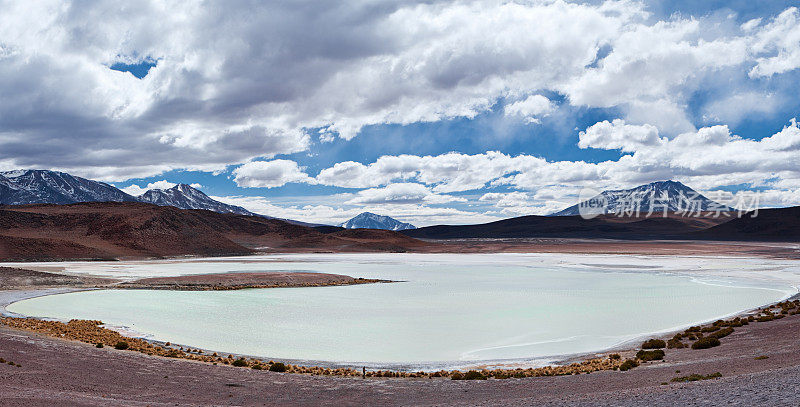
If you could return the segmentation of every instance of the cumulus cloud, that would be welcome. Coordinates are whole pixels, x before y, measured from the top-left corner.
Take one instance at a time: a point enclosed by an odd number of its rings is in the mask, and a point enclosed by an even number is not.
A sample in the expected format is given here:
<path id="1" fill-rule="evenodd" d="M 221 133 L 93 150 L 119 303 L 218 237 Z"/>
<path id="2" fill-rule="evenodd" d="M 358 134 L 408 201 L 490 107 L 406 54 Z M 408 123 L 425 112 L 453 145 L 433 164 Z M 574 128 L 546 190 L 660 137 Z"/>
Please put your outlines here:
<path id="1" fill-rule="evenodd" d="M 521 169 L 543 165 L 547 161 L 537 157 L 522 155 L 515 157 L 494 151 L 471 155 L 453 152 L 434 156 L 417 156 L 413 155 L 383 156 L 368 165 L 354 162 L 343 162 L 322 170 L 316 178 L 318 182 L 327 185 L 355 188 L 363 188 L 381 186 L 397 180 L 415 180 L 427 185 L 433 185 L 433 192 L 444 193 L 480 189 L 493 180 Z"/>
<path id="2" fill-rule="evenodd" d="M 152 189 L 160 189 L 162 190 L 171 188 L 178 184 L 173 183 L 166 180 L 154 181 L 156 182 L 148 183 L 145 187 L 141 187 L 137 184 L 133 184 L 120 190 L 134 196 L 140 195 Z M 198 184 L 192 184 L 193 187 L 197 188 L 202 187 Z"/>
<path id="3" fill-rule="evenodd" d="M 353 198 L 346 202 L 350 204 L 375 204 L 398 203 L 419 203 L 436 204 L 457 201 L 464 202 L 466 199 L 448 195 L 443 195 L 434 193 L 428 188 L 423 185 L 416 183 L 395 183 L 382 188 L 372 188 L 359 191 Z"/>
<path id="4" fill-rule="evenodd" d="M 508 111 L 532 121 L 547 108 L 538 92 L 551 91 L 563 94 L 572 106 L 619 107 L 631 124 L 652 124 L 670 135 L 695 130 L 686 113 L 686 101 L 698 88 L 703 75 L 727 69 L 757 77 L 777 75 L 800 67 L 798 12 L 797 8 L 737 27 L 728 27 L 713 16 L 695 18 L 675 16 L 668 21 L 653 21 L 642 3 L 627 1 L 577 3 L 557 0 L 544 2 L 449 1 L 421 2 L 408 1 L 325 3 L 178 3 L 142 2 L 132 9 L 111 4 L 74 2 L 2 2 L 0 28 L 0 162 L 17 167 L 51 167 L 110 181 L 149 176 L 176 169 L 220 171 L 228 166 L 307 150 L 311 140 L 305 129 L 323 129 L 320 140 L 351 139 L 366 125 L 430 122 L 459 117 L 471 118 L 493 107 L 499 99 L 517 100 Z M 156 64 L 143 79 L 108 68 L 118 62 L 132 64 L 153 60 Z"/>
<path id="5" fill-rule="evenodd" d="M 541 95 L 531 95 L 525 99 L 510 104 L 504 107 L 504 112 L 506 116 L 517 116 L 522 118 L 529 123 L 540 123 L 540 118 L 548 115 L 554 110 L 555 106 L 549 99 Z"/>
<path id="6" fill-rule="evenodd" d="M 426 226 L 440 224 L 469 224 L 489 222 L 501 219 L 497 216 L 449 207 L 437 207 L 424 204 L 367 204 L 350 205 L 337 202 L 330 196 L 322 196 L 312 197 L 316 204 L 293 205 L 273 202 L 263 197 L 227 196 L 213 196 L 213 198 L 225 203 L 241 206 L 253 212 L 281 218 L 300 220 L 307 222 L 334 225 L 339 224 L 365 211 L 388 215 L 401 221 L 412 222 L 416 226 Z"/>
<path id="7" fill-rule="evenodd" d="M 659 137 L 659 133 L 657 128 L 651 125 L 631 125 L 625 124 L 624 120 L 616 119 L 612 122 L 604 121 L 596 123 L 580 133 L 578 147 L 583 148 L 618 149 L 624 152 L 632 152 L 644 146 L 652 147 L 661 144 L 667 140 Z"/>
<path id="8" fill-rule="evenodd" d="M 524 154 L 513 156 L 495 152 L 469 155 L 457 153 L 449 153 L 436 156 L 383 156 L 371 164 L 349 163 L 340 181 L 330 176 L 339 165 L 321 171 L 315 180 L 326 184 L 356 187 L 374 187 L 400 181 L 421 183 L 433 192 L 440 193 L 504 186 L 535 192 L 532 198 L 522 192 L 508 194 L 486 193 L 480 201 L 502 203 L 498 207 L 520 207 L 527 211 L 548 201 L 559 203 L 567 196 L 574 196 L 577 188 L 584 186 L 599 188 L 624 188 L 658 180 L 677 179 L 697 188 L 706 189 L 727 185 L 772 183 L 779 187 L 775 180 L 800 180 L 800 128 L 795 120 L 773 135 L 759 140 L 743 138 L 734 134 L 724 125 L 706 127 L 669 138 L 661 136 L 656 127 L 645 125 L 630 125 L 621 120 L 598 122 L 579 134 L 579 146 L 583 148 L 616 149 L 627 153 L 618 159 L 594 163 L 579 161 L 548 161 L 539 157 Z M 373 188 L 369 193 L 386 192 L 390 189 Z M 422 195 L 422 188 L 414 186 Z"/>
<path id="9" fill-rule="evenodd" d="M 256 161 L 245 164 L 233 170 L 234 180 L 239 187 L 252 188 L 256 187 L 269 188 L 279 187 L 292 182 L 296 182 L 314 183 L 313 179 L 308 176 L 294 161 L 280 159 L 269 161 Z"/>
<path id="10" fill-rule="evenodd" d="M 767 77 L 796 69 L 800 66 L 800 16 L 800 10 L 796 7 L 790 7 L 756 33 L 756 38 L 752 46 L 753 52 L 758 55 L 757 63 L 749 72 L 750 77 Z M 760 24 L 760 20 L 747 22 L 744 29 L 752 32 Z"/>

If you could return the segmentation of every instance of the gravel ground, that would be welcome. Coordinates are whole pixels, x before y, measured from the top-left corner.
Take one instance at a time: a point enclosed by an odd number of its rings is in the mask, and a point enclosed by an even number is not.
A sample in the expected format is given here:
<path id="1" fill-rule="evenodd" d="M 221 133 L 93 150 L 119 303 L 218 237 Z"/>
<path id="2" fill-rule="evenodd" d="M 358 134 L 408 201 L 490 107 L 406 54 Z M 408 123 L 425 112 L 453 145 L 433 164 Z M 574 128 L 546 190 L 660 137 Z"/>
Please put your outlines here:
<path id="1" fill-rule="evenodd" d="M 0 356 L 23 366 L 0 365 L 0 405 L 40 406 L 63 405 L 109 406 L 214 405 L 459 405 L 495 406 L 512 405 L 640 406 L 709 405 L 773 406 L 798 405 L 800 376 L 800 314 L 772 322 L 758 323 L 739 328 L 718 347 L 704 350 L 667 350 L 666 361 L 648 363 L 628 372 L 607 371 L 575 376 L 476 381 L 457 381 L 434 379 L 363 379 L 292 375 L 146 356 L 138 353 L 105 348 L 99 349 L 87 344 L 65 341 L 0 327 Z M 699 382 L 661 385 L 674 377 L 695 373 L 708 374 L 717 371 L 723 374 L 723 378 Z M 758 360 L 753 358 L 763 355 L 769 358 Z"/>

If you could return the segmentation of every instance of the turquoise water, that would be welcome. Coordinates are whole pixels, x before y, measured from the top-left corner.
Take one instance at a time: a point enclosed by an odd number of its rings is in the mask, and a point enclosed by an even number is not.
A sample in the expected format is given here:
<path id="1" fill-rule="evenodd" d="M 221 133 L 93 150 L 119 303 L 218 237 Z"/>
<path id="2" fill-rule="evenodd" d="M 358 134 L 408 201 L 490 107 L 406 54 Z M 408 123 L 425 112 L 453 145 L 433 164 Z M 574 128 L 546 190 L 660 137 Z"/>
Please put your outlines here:
<path id="1" fill-rule="evenodd" d="M 460 262 L 456 256 L 443 261 L 409 262 L 379 261 L 305 262 L 261 264 L 262 270 L 296 270 L 342 273 L 360 277 L 404 280 L 398 283 L 332 287 L 257 289 L 217 292 L 136 291 L 104 290 L 55 295 L 22 301 L 7 307 L 10 311 L 39 317 L 98 319 L 108 324 L 124 326 L 157 339 L 213 350 L 275 358 L 383 365 L 399 363 L 435 366 L 454 366 L 481 361 L 516 360 L 543 362 L 559 355 L 598 351 L 652 332 L 674 329 L 756 307 L 783 298 L 791 291 L 789 287 L 760 285 L 743 281 L 694 278 L 684 275 L 648 271 L 616 270 L 612 267 L 532 266 L 518 263 Z M 190 265 L 195 272 L 237 271 L 236 264 L 210 262 Z M 258 263 L 248 263 L 242 270 L 260 269 Z M 153 265 L 149 272 L 157 275 L 158 265 Z"/>

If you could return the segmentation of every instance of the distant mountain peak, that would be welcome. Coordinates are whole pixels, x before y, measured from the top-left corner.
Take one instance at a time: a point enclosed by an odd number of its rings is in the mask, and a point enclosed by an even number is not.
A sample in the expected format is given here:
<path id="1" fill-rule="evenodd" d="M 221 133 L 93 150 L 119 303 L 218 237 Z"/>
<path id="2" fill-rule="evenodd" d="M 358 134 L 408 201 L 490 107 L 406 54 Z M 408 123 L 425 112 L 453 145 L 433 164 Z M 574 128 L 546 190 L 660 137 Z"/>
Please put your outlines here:
<path id="1" fill-rule="evenodd" d="M 221 213 L 229 213 L 252 216 L 257 215 L 241 207 L 220 202 L 211 198 L 201 191 L 187 184 L 178 184 L 170 188 L 164 189 L 150 189 L 138 197 L 140 201 L 161 206 L 171 206 L 183 209 L 203 209 Z"/>
<path id="2" fill-rule="evenodd" d="M 651 213 L 676 212 L 692 212 L 731 211 L 731 208 L 711 200 L 689 187 L 678 181 L 670 180 L 652 182 L 628 189 L 618 190 L 607 190 L 567 208 L 552 214 L 548 216 L 572 216 L 581 215 L 581 210 L 590 207 L 598 214 L 637 214 L 646 215 Z"/>
<path id="3" fill-rule="evenodd" d="M 416 229 L 416 227 L 409 223 L 404 223 L 390 217 L 379 215 L 369 212 L 364 212 L 339 225 L 339 226 L 348 229 L 378 229 L 398 231 L 399 230 Z"/>

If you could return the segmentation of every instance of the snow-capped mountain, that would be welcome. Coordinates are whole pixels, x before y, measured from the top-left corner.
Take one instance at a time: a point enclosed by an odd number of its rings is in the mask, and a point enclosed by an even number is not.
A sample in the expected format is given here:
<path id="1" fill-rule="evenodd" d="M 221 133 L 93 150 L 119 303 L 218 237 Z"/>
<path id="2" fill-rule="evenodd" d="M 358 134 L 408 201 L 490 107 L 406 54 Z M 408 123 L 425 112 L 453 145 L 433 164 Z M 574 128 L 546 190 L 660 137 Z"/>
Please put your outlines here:
<path id="1" fill-rule="evenodd" d="M 46 170 L 18 170 L 14 171 L 0 172 L 0 204 L 9 205 L 36 204 L 42 203 L 57 204 L 67 204 L 79 202 L 106 201 L 136 201 L 136 198 L 121 191 L 111 185 L 74 176 L 66 173 Z"/>
<path id="2" fill-rule="evenodd" d="M 17 170 L 13 171 L 0 172 L 0 205 L 51 204 L 67 204 L 81 202 L 139 202 L 150 203 L 162 206 L 172 206 L 182 209 L 204 209 L 222 213 L 228 213 L 276 219 L 303 226 L 313 227 L 321 225 L 253 213 L 241 207 L 227 204 L 214 200 L 202 192 L 186 184 L 180 184 L 168 189 L 152 189 L 137 197 L 128 194 L 111 185 L 74 176 L 66 173 L 46 170 Z"/>
<path id="3" fill-rule="evenodd" d="M 367 212 L 364 212 L 339 225 L 341 227 L 348 229 L 356 229 L 360 228 L 369 229 L 380 229 L 396 231 L 410 229 L 416 229 L 416 227 L 409 223 L 404 223 L 387 216 L 382 216 Z"/>
<path id="4" fill-rule="evenodd" d="M 171 188 L 167 189 L 152 189 L 137 197 L 139 201 L 153 204 L 161 206 L 171 206 L 183 209 L 203 209 L 221 213 L 229 213 L 252 216 L 260 216 L 241 207 L 227 204 L 217 201 L 209 197 L 204 193 L 186 184 L 178 184 Z"/>
<path id="5" fill-rule="evenodd" d="M 689 214 L 700 212 L 730 211 L 734 209 L 709 199 L 687 186 L 679 182 L 670 180 L 654 182 L 625 190 L 615 190 L 605 191 L 589 199 L 548 216 L 571 216 L 580 215 L 583 207 L 584 215 L 589 209 L 594 214 L 622 214 L 631 215 L 637 213 L 643 215 L 650 213 L 676 212 Z"/>

